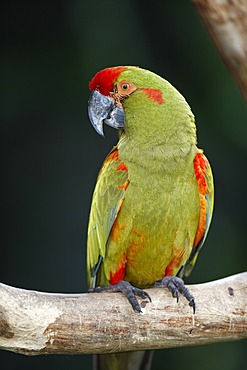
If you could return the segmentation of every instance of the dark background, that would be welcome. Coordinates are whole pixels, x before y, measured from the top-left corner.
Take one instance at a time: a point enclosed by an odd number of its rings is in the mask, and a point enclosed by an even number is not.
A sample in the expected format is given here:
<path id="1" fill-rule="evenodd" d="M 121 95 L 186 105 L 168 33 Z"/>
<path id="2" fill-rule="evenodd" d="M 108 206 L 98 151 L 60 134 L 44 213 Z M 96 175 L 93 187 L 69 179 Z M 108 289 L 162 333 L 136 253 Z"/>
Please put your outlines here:
<path id="1" fill-rule="evenodd" d="M 1 206 L 2 212 L 0 281 L 17 287 L 52 292 L 80 292 L 86 290 L 85 253 L 87 223 L 92 193 L 99 168 L 105 156 L 116 141 L 116 131 L 106 128 L 106 138 L 102 139 L 92 128 L 87 116 L 88 82 L 97 71 L 108 66 L 119 65 L 137 65 L 151 70 L 164 77 L 180 90 L 189 102 L 196 117 L 200 147 L 204 148 L 214 171 L 216 192 L 215 211 L 210 232 L 192 275 L 186 282 L 193 283 L 207 282 L 246 270 L 246 206 L 247 110 L 240 93 L 213 46 L 190 1 L 89 1 L 6 1 L 1 5 L 0 26 L 1 33 L 0 82 L 0 106 Z M 222 370 L 241 370 L 245 368 L 246 341 L 229 343 L 159 351 L 154 360 L 154 369 Z M 5 370 L 54 369 L 90 369 L 90 356 L 48 356 L 28 357 L 8 352 L 0 351 L 0 368 Z"/>

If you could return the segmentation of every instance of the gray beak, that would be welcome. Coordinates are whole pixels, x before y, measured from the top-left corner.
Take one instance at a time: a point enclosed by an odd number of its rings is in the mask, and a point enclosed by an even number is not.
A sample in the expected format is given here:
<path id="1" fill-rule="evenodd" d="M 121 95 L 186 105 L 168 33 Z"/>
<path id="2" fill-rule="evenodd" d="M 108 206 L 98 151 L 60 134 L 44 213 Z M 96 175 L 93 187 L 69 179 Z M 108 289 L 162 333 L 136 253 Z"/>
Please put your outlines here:
<path id="1" fill-rule="evenodd" d="M 88 112 L 89 118 L 95 130 L 102 136 L 104 136 L 103 127 L 104 123 L 114 128 L 119 129 L 124 129 L 124 112 L 122 108 L 117 105 L 108 97 L 102 94 L 95 90 L 91 95 L 88 104 Z"/>

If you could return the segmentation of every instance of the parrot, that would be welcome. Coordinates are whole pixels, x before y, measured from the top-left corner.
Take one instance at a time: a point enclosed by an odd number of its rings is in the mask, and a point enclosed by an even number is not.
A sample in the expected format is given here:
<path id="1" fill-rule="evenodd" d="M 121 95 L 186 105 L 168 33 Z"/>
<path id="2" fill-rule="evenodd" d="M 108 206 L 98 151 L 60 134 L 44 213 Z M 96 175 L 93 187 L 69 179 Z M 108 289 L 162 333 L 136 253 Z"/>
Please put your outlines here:
<path id="1" fill-rule="evenodd" d="M 208 160 L 202 150 L 197 147 L 197 140 L 195 118 L 188 103 L 178 90 L 166 80 L 153 72 L 136 66 L 117 66 L 102 69 L 89 81 L 89 88 L 91 92 L 88 104 L 88 113 L 91 123 L 98 134 L 104 137 L 104 123 L 118 130 L 118 141 L 104 161 L 99 173 L 93 194 L 88 226 L 87 247 L 87 262 L 89 292 L 122 292 L 127 298 L 135 312 L 142 312 L 137 297 L 152 299 L 144 289 L 155 286 L 168 288 L 174 298 L 178 299 L 180 294 L 186 298 L 195 313 L 195 300 L 181 278 L 190 274 L 207 235 L 212 218 L 214 198 L 214 188 L 212 171 Z M 100 370 L 150 370 L 152 359 L 152 351 L 137 351 L 135 352 L 94 355 L 94 368 Z"/>

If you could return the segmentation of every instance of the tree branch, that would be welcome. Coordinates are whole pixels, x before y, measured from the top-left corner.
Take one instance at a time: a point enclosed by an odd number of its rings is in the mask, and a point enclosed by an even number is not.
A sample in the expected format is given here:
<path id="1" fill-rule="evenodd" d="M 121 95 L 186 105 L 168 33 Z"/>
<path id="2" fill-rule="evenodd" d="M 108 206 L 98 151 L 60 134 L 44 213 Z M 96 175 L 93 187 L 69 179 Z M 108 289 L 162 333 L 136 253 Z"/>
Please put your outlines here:
<path id="1" fill-rule="evenodd" d="M 135 313 L 123 295 L 110 293 L 92 294 L 52 294 L 20 289 L 0 284 L 0 348 L 28 355 L 49 354 L 78 354 L 116 352 L 134 350 L 164 348 L 212 343 L 247 338 L 247 272 L 204 284 L 193 285 L 189 287 L 196 300 L 197 308 L 194 316 L 186 300 L 181 296 L 178 304 L 166 289 L 152 289 L 148 290 L 152 298 L 152 303 L 142 302 L 143 314 Z"/>
<path id="2" fill-rule="evenodd" d="M 238 85 L 241 92 L 247 102 L 247 4 L 246 0 L 192 0 L 203 22 L 224 62 Z"/>

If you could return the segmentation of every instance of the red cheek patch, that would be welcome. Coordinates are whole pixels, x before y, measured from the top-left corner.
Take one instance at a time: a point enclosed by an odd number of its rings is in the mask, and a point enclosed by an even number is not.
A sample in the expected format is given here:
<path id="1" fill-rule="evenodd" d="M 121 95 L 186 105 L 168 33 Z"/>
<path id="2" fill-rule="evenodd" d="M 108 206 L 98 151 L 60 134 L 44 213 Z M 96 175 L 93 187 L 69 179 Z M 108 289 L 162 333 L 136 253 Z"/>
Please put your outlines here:
<path id="1" fill-rule="evenodd" d="M 141 88 L 140 90 L 144 92 L 147 97 L 152 100 L 161 105 L 162 104 L 164 103 L 164 99 L 161 91 L 157 89 L 147 88 Z"/>

